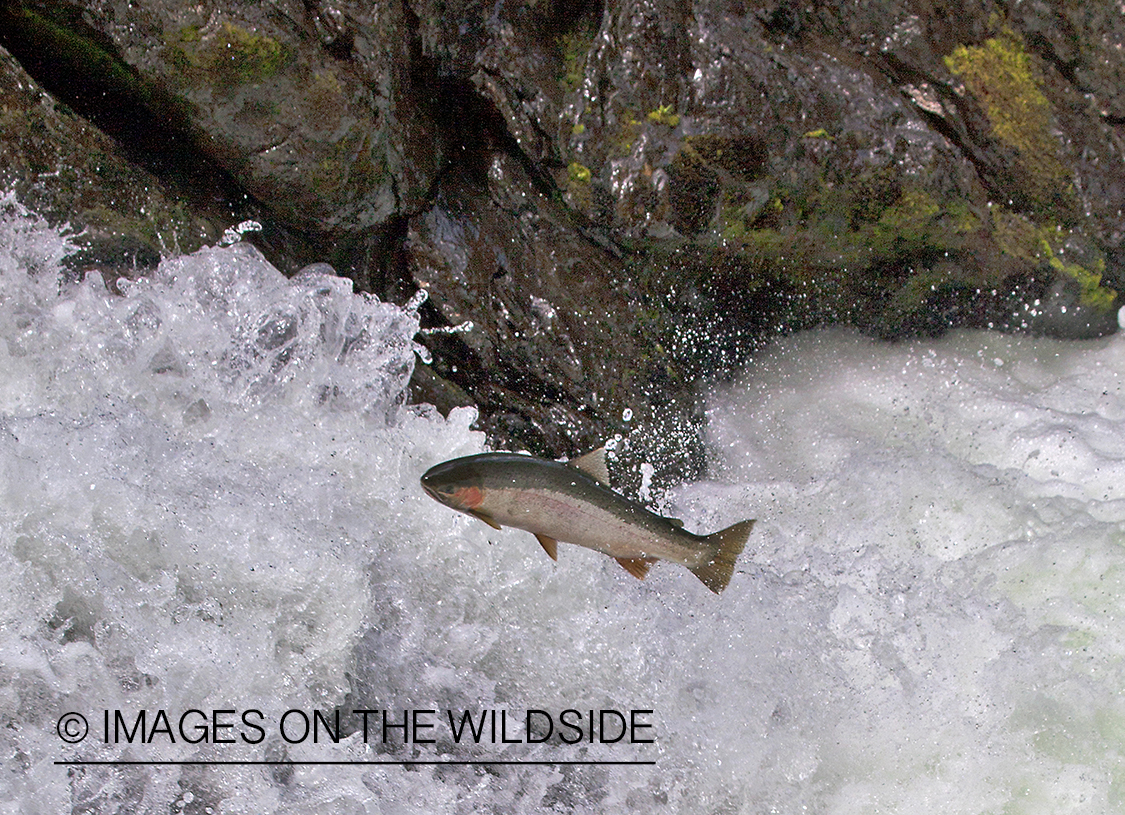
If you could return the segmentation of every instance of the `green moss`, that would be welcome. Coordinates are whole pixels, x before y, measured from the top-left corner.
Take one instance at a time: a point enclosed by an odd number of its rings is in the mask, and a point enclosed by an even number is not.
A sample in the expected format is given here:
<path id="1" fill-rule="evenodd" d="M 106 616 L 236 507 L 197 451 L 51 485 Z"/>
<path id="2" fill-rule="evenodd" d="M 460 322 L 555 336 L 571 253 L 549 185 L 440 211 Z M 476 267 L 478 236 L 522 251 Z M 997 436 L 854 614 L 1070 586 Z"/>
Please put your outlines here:
<path id="1" fill-rule="evenodd" d="M 684 138 L 677 153 L 669 166 L 669 221 L 684 235 L 695 235 L 712 226 L 727 240 L 739 240 L 768 201 L 768 190 L 755 182 L 761 176 L 767 157 L 764 145 L 753 137 L 701 134 Z"/>
<path id="2" fill-rule="evenodd" d="M 255 33 L 225 21 L 212 47 L 217 52 L 217 61 L 225 66 L 244 83 L 259 81 L 275 75 L 287 59 L 286 51 L 277 41 L 267 36 Z"/>
<path id="3" fill-rule="evenodd" d="M 982 46 L 970 47 L 960 46 L 944 59 L 950 71 L 963 79 L 973 93 L 984 105 L 997 137 L 1020 150 L 1036 151 L 1042 146 L 1033 141 L 1050 123 L 1050 105 L 1040 88 L 1029 57 L 1018 40 L 1009 34 L 999 38 L 988 39 Z"/>
<path id="4" fill-rule="evenodd" d="M 950 249 L 945 226 L 942 222 L 943 209 L 931 195 L 921 190 L 907 190 L 893 205 L 886 208 L 874 224 L 862 230 L 856 235 L 878 254 L 888 256 Z"/>
<path id="5" fill-rule="evenodd" d="M 955 231 L 962 234 L 974 233 L 982 227 L 982 221 L 964 201 L 952 201 L 947 205 L 946 210 L 953 223 Z"/>
<path id="6" fill-rule="evenodd" d="M 715 238 L 756 276 L 774 275 L 783 283 L 802 293 L 807 311 L 802 317 L 813 321 L 824 319 L 862 324 L 890 337 L 919 323 L 935 294 L 966 283 L 966 275 L 972 275 L 972 285 L 983 285 L 986 279 L 957 259 L 974 252 L 981 239 L 981 219 L 962 201 L 946 201 L 923 187 L 902 187 L 902 177 L 873 169 L 847 183 L 826 184 L 820 189 L 792 189 L 782 184 L 769 191 L 758 182 L 747 184 L 739 195 L 726 185 L 718 202 Z"/>
<path id="7" fill-rule="evenodd" d="M 719 232 L 722 239 L 729 242 L 746 242 L 748 229 L 742 208 L 737 201 L 728 195 L 724 199 L 720 212 Z"/>
<path id="8" fill-rule="evenodd" d="M 937 257 L 962 249 L 965 233 L 974 226 L 965 207 L 944 204 L 922 189 L 908 189 L 876 212 L 867 211 L 870 199 L 852 197 L 853 190 L 833 189 L 816 196 L 792 200 L 794 223 L 782 231 L 790 235 L 787 252 L 790 257 L 800 256 L 805 266 L 862 267 L 918 258 Z M 772 195 L 767 205 L 751 208 L 753 221 L 747 222 L 745 203 L 725 192 L 720 212 L 719 232 L 724 240 L 763 245 L 756 236 L 762 230 L 762 221 L 768 222 L 786 208 L 779 195 Z M 764 230 L 772 236 L 775 232 L 772 227 Z"/>
<path id="9" fill-rule="evenodd" d="M 195 26 L 178 29 L 172 41 L 168 43 L 171 62 L 180 69 L 208 73 L 216 84 L 228 86 L 260 82 L 275 76 L 291 59 L 290 51 L 276 40 L 266 35 L 257 33 L 225 21 L 215 35 L 206 36 Z"/>
<path id="10" fill-rule="evenodd" d="M 760 176 L 768 157 L 766 147 L 756 138 L 743 136 L 731 137 L 714 134 L 701 134 L 683 138 L 680 154 L 700 164 L 706 164 L 717 170 L 730 175 L 734 181 L 743 182 L 750 181 Z"/>
<path id="11" fill-rule="evenodd" d="M 610 154 L 621 156 L 629 155 L 643 127 L 643 123 L 637 119 L 632 111 L 627 109 L 622 111 L 619 117 L 617 131 L 610 139 Z"/>
<path id="12" fill-rule="evenodd" d="M 1000 36 L 988 39 L 981 46 L 958 46 L 944 59 L 948 69 L 961 80 L 983 108 L 992 128 L 992 134 L 1001 142 L 1016 151 L 1023 184 L 1040 209 L 1057 207 L 1059 197 L 1073 197 L 1069 182 L 1069 173 L 1058 155 L 1060 144 L 1053 132 L 1051 104 L 1042 91 L 1042 81 L 1031 58 L 1025 51 L 1017 34 L 1005 29 Z"/>
<path id="13" fill-rule="evenodd" d="M 197 26 L 187 26 L 179 29 L 166 41 L 166 57 L 170 66 L 180 72 L 200 71 L 203 67 L 203 61 L 198 52 L 199 44 L 201 40 L 201 32 Z"/>
<path id="14" fill-rule="evenodd" d="M 180 41 L 185 43 L 194 42 L 199 42 L 202 38 L 200 30 L 198 26 L 185 26 L 177 31 L 177 36 Z"/>
<path id="15" fill-rule="evenodd" d="M 342 164 L 337 158 L 329 156 L 322 158 L 310 167 L 307 175 L 309 186 L 316 194 L 327 197 L 337 192 L 346 178 L 346 165 Z"/>
<path id="16" fill-rule="evenodd" d="M 1030 262 L 1037 262 L 1040 258 L 1041 241 L 1046 239 L 1046 233 L 1025 217 L 1009 211 L 1001 206 L 990 207 L 990 226 L 993 237 L 1000 249 L 1004 254 Z"/>
<path id="17" fill-rule="evenodd" d="M 145 244 L 158 254 L 165 255 L 174 252 L 190 252 L 195 250 L 203 243 L 204 235 L 200 224 L 196 223 L 184 204 L 180 202 L 169 202 L 165 207 L 150 199 L 139 210 L 125 211 L 111 208 L 103 203 L 96 204 L 82 211 L 79 216 L 84 223 L 95 224 L 103 231 L 125 236 L 131 236 Z"/>
<path id="18" fill-rule="evenodd" d="M 308 185 L 319 197 L 330 198 L 338 194 L 341 189 L 348 187 L 364 190 L 375 190 L 385 187 L 391 173 L 383 153 L 376 145 L 372 134 L 354 130 L 333 145 L 330 151 L 309 168 Z"/>

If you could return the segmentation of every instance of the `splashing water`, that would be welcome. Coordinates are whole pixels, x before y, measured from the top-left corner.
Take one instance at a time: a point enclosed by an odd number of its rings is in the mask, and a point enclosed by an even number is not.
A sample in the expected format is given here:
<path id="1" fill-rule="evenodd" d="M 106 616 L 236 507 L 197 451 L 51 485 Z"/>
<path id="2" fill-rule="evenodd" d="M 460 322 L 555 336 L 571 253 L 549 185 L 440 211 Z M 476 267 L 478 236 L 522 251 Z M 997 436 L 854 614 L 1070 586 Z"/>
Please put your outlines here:
<path id="1" fill-rule="evenodd" d="M 287 281 L 245 242 L 164 261 L 152 278 L 124 285 L 124 297 L 108 295 L 97 276 L 60 286 L 59 268 L 69 241 L 7 197 L 0 223 L 0 700 L 8 725 L 0 733 L 0 810 L 15 812 L 778 812 L 1106 813 L 1125 809 L 1125 426 L 1125 348 L 1117 338 L 1080 345 L 973 333 L 887 347 L 838 330 L 787 338 L 754 364 L 744 383 L 708 395 L 713 479 L 672 493 L 672 511 L 698 532 L 754 515 L 760 520 L 730 588 L 716 598 L 684 570 L 660 565 L 641 583 L 595 552 L 564 546 L 556 566 L 526 533 L 493 530 L 438 506 L 417 489 L 418 475 L 439 460 L 484 449 L 470 409 L 443 417 L 403 400 L 415 357 L 416 314 L 359 294 L 321 267 Z M 368 740 L 353 726 L 339 743 L 280 738 L 275 725 L 286 712 L 339 709 L 511 711 L 520 740 L 457 744 L 437 725 L 432 743 Z M 648 710 L 654 744 L 527 742 L 523 711 Z M 363 761 L 403 760 L 656 761 L 651 764 L 56 765 L 54 761 Z M 167 713 L 173 738 L 103 740 L 103 713 L 121 711 L 132 724 L 139 711 Z M 233 743 L 183 740 L 178 718 L 188 710 L 221 714 Z M 70 744 L 62 716 L 73 711 L 89 719 L 90 736 Z M 242 717 L 259 711 L 262 740 Z"/>

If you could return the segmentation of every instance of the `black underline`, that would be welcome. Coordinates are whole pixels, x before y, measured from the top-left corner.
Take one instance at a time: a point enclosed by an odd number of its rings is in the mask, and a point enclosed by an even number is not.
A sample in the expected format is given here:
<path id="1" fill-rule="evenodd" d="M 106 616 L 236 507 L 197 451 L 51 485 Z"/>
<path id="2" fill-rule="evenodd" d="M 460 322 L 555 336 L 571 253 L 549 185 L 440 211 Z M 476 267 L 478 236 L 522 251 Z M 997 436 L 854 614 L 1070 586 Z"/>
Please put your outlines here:
<path id="1" fill-rule="evenodd" d="M 372 761 L 356 760 L 294 761 L 239 760 L 75 760 L 71 761 L 61 760 L 53 763 L 62 766 L 161 766 L 169 765 L 292 766 L 314 766 L 337 765 L 348 766 L 395 765 L 399 766 L 416 765 L 452 765 L 465 766 L 488 765 L 540 766 L 557 765 L 587 765 L 596 766 L 619 765 L 656 765 L 656 760 L 442 760 L 376 760 Z"/>

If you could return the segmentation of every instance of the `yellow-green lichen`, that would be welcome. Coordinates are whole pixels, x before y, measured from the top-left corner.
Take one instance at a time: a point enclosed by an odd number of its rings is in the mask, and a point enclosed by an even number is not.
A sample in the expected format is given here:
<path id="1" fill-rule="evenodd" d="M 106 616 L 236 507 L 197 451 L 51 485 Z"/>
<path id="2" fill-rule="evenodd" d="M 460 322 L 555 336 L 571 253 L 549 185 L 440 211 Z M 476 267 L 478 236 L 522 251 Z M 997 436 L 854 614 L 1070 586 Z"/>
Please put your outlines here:
<path id="1" fill-rule="evenodd" d="M 558 38 L 558 43 L 562 58 L 563 67 L 559 82 L 565 92 L 574 92 L 580 87 L 584 74 L 587 55 L 593 41 L 593 35 L 582 33 L 567 33 Z"/>
<path id="2" fill-rule="evenodd" d="M 1023 184 L 1040 207 L 1048 207 L 1068 188 L 1069 174 L 1059 156 L 1060 143 L 1053 131 L 1051 104 L 1042 90 L 1042 80 L 1030 55 L 1026 52 L 1018 35 L 1006 29 L 1000 35 L 989 39 L 979 46 L 959 46 L 943 60 L 951 73 L 958 77 L 984 110 L 996 139 L 1017 152 Z"/>
<path id="3" fill-rule="evenodd" d="M 1044 251 L 1051 253 L 1048 261 L 1051 268 L 1072 278 L 1078 282 L 1080 289 L 1080 304 L 1105 312 L 1112 308 L 1116 302 L 1117 291 L 1101 285 L 1102 277 L 1105 271 L 1105 261 L 1102 257 L 1095 258 L 1093 271 L 1077 264 L 1067 264 L 1052 249 L 1044 240 Z"/>
<path id="4" fill-rule="evenodd" d="M 647 114 L 647 119 L 655 123 L 671 127 L 675 127 L 679 124 L 680 116 L 674 112 L 674 107 L 671 105 L 662 105 Z"/>
<path id="5" fill-rule="evenodd" d="M 590 169 L 576 161 L 572 161 L 568 167 L 568 177 L 571 182 L 587 184 L 591 181 L 592 175 Z"/>
<path id="6" fill-rule="evenodd" d="M 992 207 L 993 234 L 997 244 L 1005 254 L 1033 263 L 1046 263 L 1054 270 L 1075 280 L 1080 287 L 1080 302 L 1084 305 L 1102 311 L 1112 308 L 1117 299 L 1117 291 L 1101 284 L 1106 267 L 1105 259 L 1099 254 L 1085 266 L 1077 263 L 1068 263 L 1063 258 L 1064 247 L 1073 234 L 1064 228 L 1037 225 L 1026 218 L 999 207 Z"/>

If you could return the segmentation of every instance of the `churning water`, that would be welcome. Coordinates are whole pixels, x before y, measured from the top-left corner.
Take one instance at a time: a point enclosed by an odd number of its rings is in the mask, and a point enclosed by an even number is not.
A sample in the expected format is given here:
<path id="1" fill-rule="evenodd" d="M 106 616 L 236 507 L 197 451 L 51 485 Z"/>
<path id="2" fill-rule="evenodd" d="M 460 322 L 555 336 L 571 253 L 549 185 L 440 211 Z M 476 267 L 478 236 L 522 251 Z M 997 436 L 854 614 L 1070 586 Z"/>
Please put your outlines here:
<path id="1" fill-rule="evenodd" d="M 734 385 L 708 395 L 711 479 L 673 492 L 663 508 L 697 531 L 760 519 L 729 589 L 715 597 L 685 569 L 661 563 L 640 583 L 602 555 L 567 545 L 554 565 L 527 533 L 493 530 L 427 499 L 417 477 L 436 461 L 484 449 L 469 409 L 442 416 L 402 399 L 416 353 L 417 315 L 352 292 L 348 282 L 312 269 L 288 281 L 244 243 L 165 261 L 154 276 L 110 296 L 95 275 L 78 285 L 59 283 L 68 241 L 7 197 L 0 229 L 0 812 L 681 813 L 1111 813 L 1125 808 L 1125 339 L 1076 344 L 976 333 L 888 346 L 835 330 L 782 339 Z"/>

